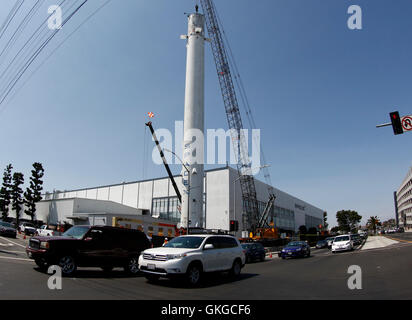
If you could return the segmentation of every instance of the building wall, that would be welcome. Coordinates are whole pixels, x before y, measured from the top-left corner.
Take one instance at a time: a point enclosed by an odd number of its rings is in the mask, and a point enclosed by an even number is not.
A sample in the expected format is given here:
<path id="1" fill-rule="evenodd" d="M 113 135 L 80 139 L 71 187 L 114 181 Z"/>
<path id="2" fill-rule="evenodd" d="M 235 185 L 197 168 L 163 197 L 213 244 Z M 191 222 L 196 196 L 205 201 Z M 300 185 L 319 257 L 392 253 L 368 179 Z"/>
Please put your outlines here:
<path id="1" fill-rule="evenodd" d="M 398 212 L 399 226 L 403 227 L 407 229 L 412 229 L 412 167 L 411 167 L 405 177 L 396 194 L 397 198 L 398 208 Z"/>
<path id="2" fill-rule="evenodd" d="M 157 179 L 77 190 L 60 192 L 46 195 L 45 199 L 49 200 L 53 198 L 58 199 L 80 198 L 92 200 L 102 200 L 103 206 L 89 210 L 95 212 L 107 212 L 104 206 L 118 203 L 133 209 L 144 209 L 156 212 L 156 216 L 161 217 L 159 213 L 159 203 L 163 208 L 173 208 L 176 218 L 180 215 L 176 208 L 176 195 L 172 185 L 168 178 Z M 206 171 L 206 176 L 204 185 L 205 199 L 205 228 L 213 229 L 229 230 L 230 220 L 238 220 L 240 230 L 242 230 L 242 213 L 243 203 L 237 170 L 229 167 Z M 323 223 L 323 210 L 309 204 L 280 190 L 273 188 L 276 198 L 273 211 L 273 217 L 276 227 L 297 231 L 300 225 L 305 225 L 309 228 Z M 258 201 L 262 211 L 268 199 L 268 185 L 258 180 L 255 180 Z M 175 176 L 179 190 L 183 190 L 181 176 Z M 156 210 L 153 210 L 153 203 L 156 203 Z M 91 202 L 91 206 L 97 205 L 96 202 Z M 118 213 L 128 213 L 120 210 Z"/>

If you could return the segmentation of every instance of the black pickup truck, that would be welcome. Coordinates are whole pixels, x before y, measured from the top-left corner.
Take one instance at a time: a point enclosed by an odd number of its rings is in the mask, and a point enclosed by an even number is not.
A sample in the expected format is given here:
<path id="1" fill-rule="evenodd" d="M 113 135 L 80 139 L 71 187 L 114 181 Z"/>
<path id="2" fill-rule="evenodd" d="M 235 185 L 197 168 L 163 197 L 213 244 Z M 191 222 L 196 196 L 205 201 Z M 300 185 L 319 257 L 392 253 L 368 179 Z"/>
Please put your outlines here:
<path id="1" fill-rule="evenodd" d="M 46 269 L 51 265 L 59 265 L 62 269 L 62 274 L 66 276 L 70 276 L 74 274 L 78 267 L 101 267 L 105 272 L 109 272 L 115 267 L 123 267 L 127 273 L 134 274 L 139 273 L 138 264 L 138 258 L 141 252 L 151 247 L 151 243 L 144 233 L 138 230 L 134 230 L 107 226 L 75 226 L 67 230 L 61 237 L 46 237 L 36 236 L 30 239 L 29 244 L 26 249 L 27 254 L 29 258 L 34 259 L 37 265 L 42 269 Z"/>

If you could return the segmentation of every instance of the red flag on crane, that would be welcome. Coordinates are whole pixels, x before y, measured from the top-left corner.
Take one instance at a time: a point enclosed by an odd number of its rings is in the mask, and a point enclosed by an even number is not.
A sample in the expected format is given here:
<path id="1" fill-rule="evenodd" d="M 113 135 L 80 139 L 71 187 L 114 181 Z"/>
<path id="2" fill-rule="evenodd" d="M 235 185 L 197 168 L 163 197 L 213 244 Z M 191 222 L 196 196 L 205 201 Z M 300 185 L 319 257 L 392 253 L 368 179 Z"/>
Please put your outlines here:
<path id="1" fill-rule="evenodd" d="M 155 117 L 154 116 L 154 113 L 150 112 L 148 112 L 148 116 L 151 118 Z"/>

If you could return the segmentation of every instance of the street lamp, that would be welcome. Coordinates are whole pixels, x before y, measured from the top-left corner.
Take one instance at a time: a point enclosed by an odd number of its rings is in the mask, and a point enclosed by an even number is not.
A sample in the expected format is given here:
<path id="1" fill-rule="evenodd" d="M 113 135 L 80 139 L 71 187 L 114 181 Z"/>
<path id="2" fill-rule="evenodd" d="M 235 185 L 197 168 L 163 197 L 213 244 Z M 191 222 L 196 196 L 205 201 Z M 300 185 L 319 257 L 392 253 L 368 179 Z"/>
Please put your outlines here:
<path id="1" fill-rule="evenodd" d="M 187 234 L 189 234 L 189 217 L 190 199 L 190 188 L 191 190 L 190 183 L 190 171 L 188 167 L 187 167 L 176 153 L 171 150 L 164 148 L 163 150 L 168 152 L 172 154 L 179 160 L 186 171 L 187 171 L 188 175 L 188 195 L 187 214 Z"/>
<path id="2" fill-rule="evenodd" d="M 236 200 L 235 196 L 236 186 L 236 182 L 241 179 L 244 175 L 240 175 L 237 179 L 234 180 L 233 185 L 234 186 L 233 189 L 233 205 L 234 219 L 232 220 L 236 220 L 236 210 L 235 206 Z M 253 169 L 261 169 L 270 167 L 270 165 L 264 165 L 262 166 L 251 168 L 251 171 L 253 171 Z M 242 222 L 242 227 L 243 225 L 243 220 Z"/>

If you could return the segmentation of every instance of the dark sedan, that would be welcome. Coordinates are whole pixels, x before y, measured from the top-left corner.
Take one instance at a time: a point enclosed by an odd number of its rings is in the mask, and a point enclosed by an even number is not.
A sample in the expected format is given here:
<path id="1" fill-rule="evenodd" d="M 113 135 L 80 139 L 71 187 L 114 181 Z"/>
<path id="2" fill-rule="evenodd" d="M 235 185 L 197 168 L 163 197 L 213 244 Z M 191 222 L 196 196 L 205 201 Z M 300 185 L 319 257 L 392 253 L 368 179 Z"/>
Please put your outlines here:
<path id="1" fill-rule="evenodd" d="M 288 257 L 309 257 L 310 255 L 310 248 L 308 244 L 304 241 L 293 241 L 288 244 L 283 248 L 279 254 L 279 256 L 283 259 L 287 258 Z"/>
<path id="2" fill-rule="evenodd" d="M 317 249 L 328 248 L 328 242 L 325 240 L 321 240 L 317 242 L 316 247 Z"/>
<path id="3" fill-rule="evenodd" d="M 265 259 L 266 253 L 264 248 L 262 244 L 260 243 L 245 243 L 241 245 L 245 252 L 246 259 L 246 263 L 247 263 L 258 260 L 259 261 L 264 261 Z"/>
<path id="4" fill-rule="evenodd" d="M 17 236 L 17 232 L 15 227 L 11 224 L 6 222 L 0 221 L 0 236 L 4 236 L 16 238 Z"/>

